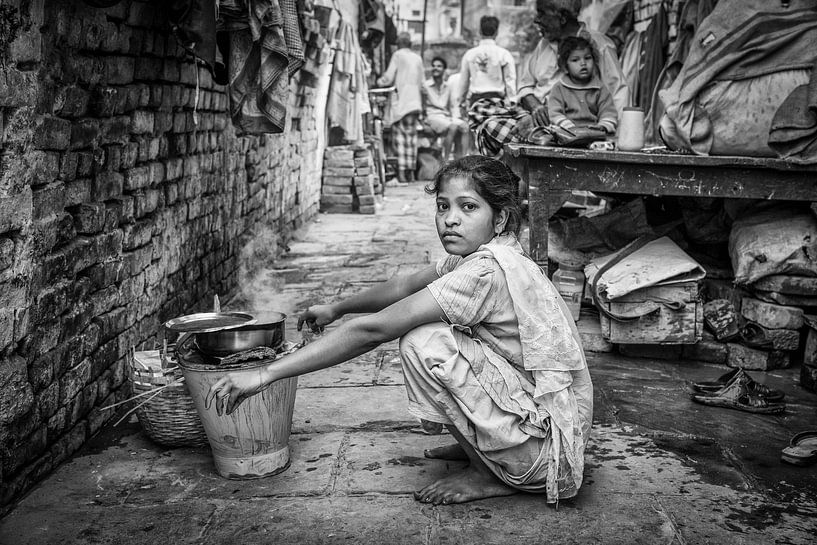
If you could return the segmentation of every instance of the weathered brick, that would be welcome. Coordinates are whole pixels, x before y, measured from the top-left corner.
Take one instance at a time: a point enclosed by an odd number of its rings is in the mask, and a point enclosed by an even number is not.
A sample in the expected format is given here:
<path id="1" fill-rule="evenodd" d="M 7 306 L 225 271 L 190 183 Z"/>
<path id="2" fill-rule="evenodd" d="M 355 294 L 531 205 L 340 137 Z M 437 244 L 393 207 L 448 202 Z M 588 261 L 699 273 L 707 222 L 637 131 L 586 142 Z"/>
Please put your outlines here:
<path id="1" fill-rule="evenodd" d="M 109 53 L 128 53 L 130 50 L 130 42 L 133 31 L 129 26 L 118 24 L 112 21 L 106 23 L 104 32 L 100 46 L 100 50 Z"/>
<path id="2" fill-rule="evenodd" d="M 120 164 L 120 168 L 125 169 L 132 168 L 136 164 L 138 156 L 138 149 L 139 147 L 137 142 L 128 142 L 123 146 Z"/>
<path id="3" fill-rule="evenodd" d="M 92 113 L 97 116 L 102 117 L 107 117 L 116 115 L 120 115 L 125 112 L 126 103 L 128 96 L 126 89 L 121 87 L 115 87 L 101 86 L 96 88 L 92 91 L 89 106 Z"/>
<path id="4" fill-rule="evenodd" d="M 28 71 L 22 72 L 8 65 L 3 72 L 4 77 L 0 79 L 0 107 L 7 108 L 15 108 L 33 104 L 36 102 L 38 86 L 36 71 Z"/>
<path id="5" fill-rule="evenodd" d="M 741 313 L 746 319 L 757 323 L 764 327 L 771 329 L 799 329 L 803 324 L 803 309 L 796 307 L 786 306 L 763 302 L 753 298 L 746 297 L 742 300 Z"/>
<path id="6" fill-rule="evenodd" d="M 89 92 L 82 88 L 75 85 L 68 85 L 70 86 L 61 87 L 57 90 L 54 102 L 54 112 L 62 117 L 74 118 L 83 116 L 87 114 L 91 96 Z"/>
<path id="7" fill-rule="evenodd" d="M 74 226 L 77 232 L 81 234 L 93 234 L 101 231 L 104 225 L 106 214 L 106 208 L 104 204 L 100 203 L 84 203 L 71 210 L 74 221 Z"/>
<path id="8" fill-rule="evenodd" d="M 95 174 L 92 184 L 92 191 L 93 199 L 97 201 L 106 201 L 122 195 L 125 179 L 119 172 L 102 171 Z"/>
<path id="9" fill-rule="evenodd" d="M 91 370 L 92 364 L 90 358 L 85 358 L 77 365 L 67 370 L 64 375 L 60 378 L 60 405 L 65 405 L 67 401 L 77 395 L 85 386 L 90 381 L 91 375 Z"/>
<path id="10" fill-rule="evenodd" d="M 14 309 L 6 308 L 0 308 L 0 352 L 4 352 L 6 348 L 14 342 Z"/>
<path id="11" fill-rule="evenodd" d="M 321 195 L 321 202 L 327 204 L 352 204 L 354 196 L 350 194 L 348 195 Z"/>
<path id="12" fill-rule="evenodd" d="M 152 229 L 151 222 L 142 220 L 131 224 L 124 225 L 122 229 L 124 234 L 123 247 L 124 250 L 133 250 L 148 243 L 151 239 Z"/>
<path id="13" fill-rule="evenodd" d="M 101 119 L 99 125 L 99 140 L 101 144 L 122 143 L 128 142 L 131 119 L 127 116 L 117 116 L 111 118 Z"/>
<path id="14" fill-rule="evenodd" d="M 4 232 L 21 229 L 30 223 L 32 218 L 33 204 L 32 188 L 28 187 L 16 194 L 8 196 L 0 196 L 0 232 Z"/>
<path id="15" fill-rule="evenodd" d="M 108 56 L 103 58 L 105 59 L 105 74 L 107 83 L 117 85 L 123 85 L 131 83 L 134 79 L 136 60 L 135 58 L 126 56 Z"/>
<path id="16" fill-rule="evenodd" d="M 94 318 L 93 309 L 84 301 L 74 303 L 68 313 L 61 318 L 61 342 L 65 342 L 76 337 L 81 332 L 85 330 Z"/>
<path id="17" fill-rule="evenodd" d="M 131 191 L 145 188 L 151 185 L 151 169 L 147 166 L 141 166 L 137 167 L 134 167 L 125 171 L 124 182 L 124 189 Z"/>
<path id="18" fill-rule="evenodd" d="M 352 194 L 352 187 L 348 183 L 344 185 L 325 185 L 322 189 L 322 194 Z"/>
<path id="19" fill-rule="evenodd" d="M 155 112 L 154 115 L 154 128 L 153 126 L 154 133 L 159 134 L 172 130 L 173 126 L 173 114 L 170 112 Z"/>
<path id="20" fill-rule="evenodd" d="M 80 177 L 87 177 L 93 174 L 95 161 L 93 152 L 89 151 L 79 151 L 77 154 L 77 175 Z"/>
<path id="21" fill-rule="evenodd" d="M 50 382 L 44 389 L 37 393 L 36 400 L 41 417 L 47 420 L 49 418 L 55 414 L 59 407 L 59 397 L 60 387 L 59 382 Z"/>
<path id="22" fill-rule="evenodd" d="M 68 207 L 75 206 L 82 203 L 90 201 L 92 199 L 93 183 L 91 179 L 87 178 L 79 178 L 65 184 L 65 206 Z"/>
<path id="23" fill-rule="evenodd" d="M 161 190 L 157 189 L 145 189 L 133 193 L 134 201 L 134 216 L 138 219 L 143 217 L 153 212 L 159 207 L 160 197 L 162 194 Z"/>
<path id="24" fill-rule="evenodd" d="M 79 120 L 72 124 L 71 129 L 71 137 L 70 146 L 72 150 L 91 147 L 95 144 L 100 135 L 99 120 L 89 118 Z"/>
<path id="25" fill-rule="evenodd" d="M 60 158 L 60 163 L 59 178 L 64 181 L 67 182 L 73 181 L 76 177 L 77 167 L 77 154 L 74 152 L 64 152 Z"/>
<path id="26" fill-rule="evenodd" d="M 163 65 L 162 59 L 158 58 L 144 56 L 136 57 L 134 69 L 134 79 L 154 82 L 160 78 L 162 73 Z"/>
<path id="27" fill-rule="evenodd" d="M 136 134 L 148 134 L 153 132 L 154 128 L 154 121 L 153 112 L 141 110 L 135 110 L 131 115 L 130 132 Z"/>
<path id="28" fill-rule="evenodd" d="M 0 236 L 0 271 L 10 268 L 14 260 L 14 252 L 15 246 L 14 241 L 10 238 Z"/>
<path id="29" fill-rule="evenodd" d="M 64 184 L 61 182 L 54 182 L 32 191 L 32 195 L 33 219 L 41 219 L 56 214 L 60 214 L 64 211 L 65 205 L 65 199 Z"/>
<path id="30" fill-rule="evenodd" d="M 735 343 L 728 343 L 728 352 L 727 363 L 730 367 L 741 368 L 749 370 L 770 370 L 789 367 L 790 363 L 790 356 L 787 352 L 776 350 L 769 351 L 759 350 Z"/>
<path id="31" fill-rule="evenodd" d="M 6 359 L 0 359 L 0 382 L 3 386 L 0 390 L 0 425 L 9 424 L 25 417 L 33 407 L 34 399 L 33 391 L 28 380 L 26 361 L 19 356 L 13 355 Z"/>
<path id="32" fill-rule="evenodd" d="M 68 420 L 68 424 L 72 425 L 78 422 L 84 418 L 90 413 L 93 408 L 96 399 L 98 387 L 95 382 L 91 382 L 84 387 L 79 394 L 69 401 L 67 408 L 69 413 Z"/>
<path id="33" fill-rule="evenodd" d="M 125 105 L 126 113 L 137 109 L 146 107 L 149 102 L 150 96 L 149 85 L 142 83 L 138 83 L 134 84 L 131 84 L 126 87 L 127 93 L 127 99 Z"/>
<path id="34" fill-rule="evenodd" d="M 72 133 L 71 123 L 67 120 L 49 116 L 39 116 L 35 122 L 34 127 L 34 144 L 38 149 L 64 150 L 68 148 L 71 141 Z"/>

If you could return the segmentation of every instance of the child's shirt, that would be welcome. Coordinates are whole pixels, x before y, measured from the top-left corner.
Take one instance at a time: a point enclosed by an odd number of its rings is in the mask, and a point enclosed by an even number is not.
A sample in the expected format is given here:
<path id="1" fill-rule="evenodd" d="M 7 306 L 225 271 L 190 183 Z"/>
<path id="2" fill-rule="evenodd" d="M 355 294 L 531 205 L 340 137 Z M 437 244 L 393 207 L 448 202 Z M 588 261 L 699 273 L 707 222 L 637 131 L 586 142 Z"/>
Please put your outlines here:
<path id="1" fill-rule="evenodd" d="M 610 92 L 596 74 L 587 84 L 576 84 L 566 74 L 553 86 L 547 98 L 548 114 L 551 123 L 567 129 L 579 126 L 600 125 L 610 134 L 615 133 L 617 126 L 617 112 Z"/>

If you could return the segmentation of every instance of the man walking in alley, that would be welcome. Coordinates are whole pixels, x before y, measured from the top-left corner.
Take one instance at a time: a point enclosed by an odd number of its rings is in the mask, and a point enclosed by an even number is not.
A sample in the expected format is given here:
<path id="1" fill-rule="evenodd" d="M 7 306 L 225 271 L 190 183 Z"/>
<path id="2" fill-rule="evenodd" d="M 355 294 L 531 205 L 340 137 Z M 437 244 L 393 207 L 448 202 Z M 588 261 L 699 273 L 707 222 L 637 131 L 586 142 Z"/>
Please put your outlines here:
<path id="1" fill-rule="evenodd" d="M 392 56 L 387 71 L 376 81 L 379 86 L 395 85 L 397 97 L 393 97 L 391 106 L 392 138 L 395 153 L 398 160 L 398 182 L 405 183 L 414 181 L 417 158 L 418 140 L 417 127 L 422 109 L 422 91 L 424 79 L 424 68 L 422 58 L 411 50 L 411 37 L 406 31 L 398 35 L 397 42 L 398 48 Z"/>
<path id="2" fill-rule="evenodd" d="M 431 63 L 431 78 L 424 83 L 426 124 L 437 135 L 443 137 L 443 160 L 449 160 L 452 154 L 456 159 L 467 152 L 469 136 L 467 123 L 460 116 L 459 106 L 455 99 L 451 87 L 445 79 L 446 61 L 440 57 L 435 57 Z"/>
<path id="3" fill-rule="evenodd" d="M 507 138 L 511 131 L 502 123 L 486 123 L 490 118 L 514 117 L 510 102 L 516 91 L 516 71 L 514 59 L 508 50 L 497 45 L 495 41 L 499 26 L 499 20 L 493 16 L 483 16 L 480 20 L 480 33 L 482 38 L 477 46 L 468 50 L 463 56 L 461 64 L 459 89 L 457 93 L 457 102 L 462 103 L 468 96 L 468 107 L 469 125 L 474 134 L 478 149 L 483 155 L 498 156 L 502 148 L 487 148 L 480 144 L 487 139 L 483 133 L 490 133 L 492 139 L 501 141 Z"/>

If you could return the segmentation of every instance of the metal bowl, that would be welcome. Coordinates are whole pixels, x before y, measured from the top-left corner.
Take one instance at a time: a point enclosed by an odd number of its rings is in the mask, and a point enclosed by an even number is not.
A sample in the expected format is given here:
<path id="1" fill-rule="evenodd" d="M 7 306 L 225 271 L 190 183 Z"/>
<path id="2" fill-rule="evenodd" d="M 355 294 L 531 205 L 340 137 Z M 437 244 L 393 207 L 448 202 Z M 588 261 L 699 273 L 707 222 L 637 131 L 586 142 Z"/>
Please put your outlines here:
<path id="1" fill-rule="evenodd" d="M 254 313 L 257 321 L 253 324 L 231 329 L 207 332 L 195 332 L 196 343 L 201 351 L 209 355 L 221 357 L 251 349 L 261 347 L 278 348 L 285 341 L 285 323 L 286 315 L 276 312 L 267 312 L 263 313 Z"/>

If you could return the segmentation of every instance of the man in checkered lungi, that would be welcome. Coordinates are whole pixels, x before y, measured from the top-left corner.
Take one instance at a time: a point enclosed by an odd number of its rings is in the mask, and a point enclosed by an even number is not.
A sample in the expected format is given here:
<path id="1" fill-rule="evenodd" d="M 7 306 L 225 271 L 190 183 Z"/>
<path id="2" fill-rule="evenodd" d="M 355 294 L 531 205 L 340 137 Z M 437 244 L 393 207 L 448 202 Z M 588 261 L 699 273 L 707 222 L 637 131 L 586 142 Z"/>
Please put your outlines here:
<path id="1" fill-rule="evenodd" d="M 577 19 L 582 4 L 581 0 L 536 0 L 537 17 L 535 21 L 543 37 L 530 56 L 521 63 L 517 93 L 507 92 L 482 95 L 474 91 L 472 83 L 469 113 L 469 125 L 474 133 L 477 146 L 481 153 L 493 157 L 500 157 L 503 144 L 523 141 L 535 126 L 548 126 L 547 97 L 553 84 L 561 78 L 562 74 L 558 67 L 557 58 L 558 43 L 567 36 L 581 36 L 589 40 L 597 51 L 599 59 L 598 67 L 601 79 L 613 96 L 613 100 L 620 115 L 623 108 L 629 105 L 629 90 L 618 60 L 614 44 L 603 34 L 589 29 Z M 518 105 L 511 105 L 506 97 L 517 96 Z M 469 87 L 462 87 L 460 96 L 464 97 Z"/>
<path id="2" fill-rule="evenodd" d="M 393 54 L 386 72 L 376 81 L 379 86 L 394 85 L 396 96 L 392 98 L 391 111 L 391 123 L 393 147 L 398 160 L 398 182 L 405 183 L 414 181 L 417 159 L 418 138 L 417 131 L 419 116 L 423 109 L 422 94 L 424 79 L 424 68 L 422 58 L 411 50 L 411 37 L 407 32 L 401 32 L 397 38 L 398 49 Z"/>
<path id="3" fill-rule="evenodd" d="M 501 151 L 501 144 L 494 146 L 491 142 L 503 142 L 515 138 L 512 131 L 518 119 L 528 114 L 510 105 L 508 98 L 515 95 L 516 85 L 516 71 L 514 59 L 508 50 L 497 45 L 495 41 L 500 20 L 493 16 L 483 16 L 480 20 L 480 31 L 482 38 L 477 46 L 466 51 L 461 60 L 459 97 L 460 103 L 465 96 L 469 96 L 469 125 L 474 134 L 478 150 L 485 155 L 496 157 Z"/>
<path id="4" fill-rule="evenodd" d="M 417 129 L 418 117 L 418 113 L 411 113 L 406 115 L 397 122 L 392 125 L 392 141 L 398 164 L 398 181 L 402 183 L 413 181 L 417 163 L 418 145 L 418 133 Z"/>

